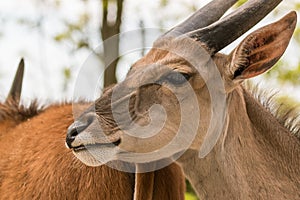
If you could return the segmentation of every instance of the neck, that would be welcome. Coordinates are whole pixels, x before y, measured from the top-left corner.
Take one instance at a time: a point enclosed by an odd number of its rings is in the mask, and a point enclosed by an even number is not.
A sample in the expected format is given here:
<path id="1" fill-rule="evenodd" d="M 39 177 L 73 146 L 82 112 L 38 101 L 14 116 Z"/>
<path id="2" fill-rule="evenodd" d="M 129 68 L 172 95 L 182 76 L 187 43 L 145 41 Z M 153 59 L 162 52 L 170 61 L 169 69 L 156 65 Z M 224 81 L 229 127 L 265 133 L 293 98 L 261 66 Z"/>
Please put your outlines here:
<path id="1" fill-rule="evenodd" d="M 228 116 L 229 122 L 227 131 L 218 142 L 213 151 L 204 159 L 198 159 L 198 151 L 187 151 L 183 157 L 178 161 L 182 166 L 187 176 L 201 198 L 210 199 L 222 198 L 239 199 L 274 199 L 278 198 L 295 199 L 295 197 L 300 197 L 300 192 L 299 188 L 300 182 L 300 170 L 299 166 L 300 162 L 300 144 L 298 139 L 290 134 L 288 130 L 279 124 L 277 120 L 250 95 L 241 89 L 232 92 L 229 101 Z"/>

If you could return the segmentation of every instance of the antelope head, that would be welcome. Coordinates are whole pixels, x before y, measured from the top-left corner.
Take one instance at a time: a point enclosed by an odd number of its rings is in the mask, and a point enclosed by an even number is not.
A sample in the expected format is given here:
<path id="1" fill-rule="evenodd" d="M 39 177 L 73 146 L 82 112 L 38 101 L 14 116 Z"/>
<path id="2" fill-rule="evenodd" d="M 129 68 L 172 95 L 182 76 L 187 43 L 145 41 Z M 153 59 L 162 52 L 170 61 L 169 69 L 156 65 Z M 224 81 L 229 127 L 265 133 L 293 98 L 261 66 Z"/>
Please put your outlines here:
<path id="1" fill-rule="evenodd" d="M 200 156 L 204 157 L 213 147 L 222 132 L 224 123 L 227 115 L 226 106 L 230 101 L 230 95 L 234 90 L 238 90 L 243 80 L 256 76 L 270 69 L 278 60 L 284 52 L 293 33 L 296 23 L 296 13 L 292 12 L 276 22 L 259 29 L 248 36 L 228 55 L 217 53 L 256 24 L 277 6 L 282 0 L 250 0 L 229 15 L 221 19 L 222 15 L 237 1 L 233 0 L 215 0 L 198 11 L 185 21 L 172 29 L 157 39 L 148 54 L 139 60 L 133 65 L 124 81 L 106 90 L 100 98 L 95 101 L 94 105 L 87 110 L 69 127 L 66 139 L 66 144 L 82 162 L 88 165 L 95 166 L 119 159 L 130 162 L 143 163 L 169 158 L 174 159 L 188 148 L 198 150 L 201 145 Z"/>

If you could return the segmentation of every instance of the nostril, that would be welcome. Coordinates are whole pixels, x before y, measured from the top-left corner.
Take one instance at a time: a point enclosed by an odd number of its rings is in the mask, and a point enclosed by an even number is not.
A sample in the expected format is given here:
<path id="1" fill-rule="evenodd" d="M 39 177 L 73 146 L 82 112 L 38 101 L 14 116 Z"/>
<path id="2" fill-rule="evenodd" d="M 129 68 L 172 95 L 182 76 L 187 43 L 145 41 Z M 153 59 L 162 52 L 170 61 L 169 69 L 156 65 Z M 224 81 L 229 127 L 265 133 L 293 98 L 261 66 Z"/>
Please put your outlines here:
<path id="1" fill-rule="evenodd" d="M 87 128 L 90 124 L 78 122 L 74 122 L 68 129 L 68 131 L 67 135 L 71 138 L 71 137 L 75 137 L 81 132 Z"/>
<path id="2" fill-rule="evenodd" d="M 76 137 L 78 134 L 79 133 L 78 128 L 77 126 L 73 126 L 75 127 L 70 127 L 72 128 L 68 130 L 68 134 L 70 137 L 71 138 Z"/>
<path id="3" fill-rule="evenodd" d="M 69 148 L 72 148 L 72 143 L 75 139 L 77 135 L 78 135 L 93 123 L 96 118 L 96 114 L 94 113 L 88 113 L 84 115 L 80 118 L 80 119 L 76 121 L 68 128 L 67 133 L 66 139 L 66 143 Z"/>
<path id="4" fill-rule="evenodd" d="M 113 142 L 114 145 L 117 146 L 121 143 L 121 139 L 116 140 L 118 141 Z"/>
<path id="5" fill-rule="evenodd" d="M 68 128 L 67 133 L 66 139 L 66 143 L 69 148 L 72 148 L 72 143 L 75 139 L 77 135 L 87 128 L 91 123 L 87 122 L 89 123 L 84 123 L 77 121 L 75 122 Z"/>
<path id="6" fill-rule="evenodd" d="M 76 139 L 74 138 L 78 135 L 78 131 L 76 126 L 74 122 L 68 129 L 67 131 L 66 142 L 67 146 L 70 148 L 72 148 L 72 142 Z"/>
<path id="7" fill-rule="evenodd" d="M 75 139 L 75 137 L 70 137 L 69 134 L 67 134 L 66 141 L 65 143 L 68 148 L 72 148 L 72 143 Z"/>

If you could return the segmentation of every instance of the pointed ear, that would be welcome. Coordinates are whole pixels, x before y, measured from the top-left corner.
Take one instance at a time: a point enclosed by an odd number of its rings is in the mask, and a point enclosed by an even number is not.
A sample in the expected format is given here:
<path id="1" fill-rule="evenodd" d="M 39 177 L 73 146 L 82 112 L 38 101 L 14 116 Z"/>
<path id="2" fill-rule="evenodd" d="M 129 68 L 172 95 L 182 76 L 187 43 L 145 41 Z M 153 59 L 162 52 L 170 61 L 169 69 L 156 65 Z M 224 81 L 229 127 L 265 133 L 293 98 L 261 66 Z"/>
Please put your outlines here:
<path id="1" fill-rule="evenodd" d="M 258 75 L 266 71 L 272 67 L 280 58 L 285 51 L 288 45 L 296 25 L 297 17 L 296 12 L 292 11 L 284 17 L 278 21 L 272 24 L 266 26 L 254 32 L 245 38 L 239 45 L 230 55 L 231 62 L 229 68 L 231 78 L 239 80 L 244 79 L 250 78 Z"/>

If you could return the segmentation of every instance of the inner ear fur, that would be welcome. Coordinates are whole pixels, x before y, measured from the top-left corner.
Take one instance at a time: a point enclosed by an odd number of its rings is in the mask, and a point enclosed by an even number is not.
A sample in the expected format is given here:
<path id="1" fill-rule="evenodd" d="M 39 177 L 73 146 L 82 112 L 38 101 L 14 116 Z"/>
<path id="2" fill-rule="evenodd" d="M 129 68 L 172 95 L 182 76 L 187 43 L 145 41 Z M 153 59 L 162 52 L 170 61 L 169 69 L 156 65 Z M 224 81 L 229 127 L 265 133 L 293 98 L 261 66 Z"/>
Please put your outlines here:
<path id="1" fill-rule="evenodd" d="M 292 11 L 277 22 L 271 24 L 261 28 L 251 34 L 244 39 L 234 51 L 230 54 L 231 62 L 229 68 L 231 79 L 245 79 L 253 77 L 258 75 L 266 71 L 272 67 L 280 58 L 285 51 L 288 45 L 294 31 L 296 25 L 297 17 L 296 12 Z"/>

